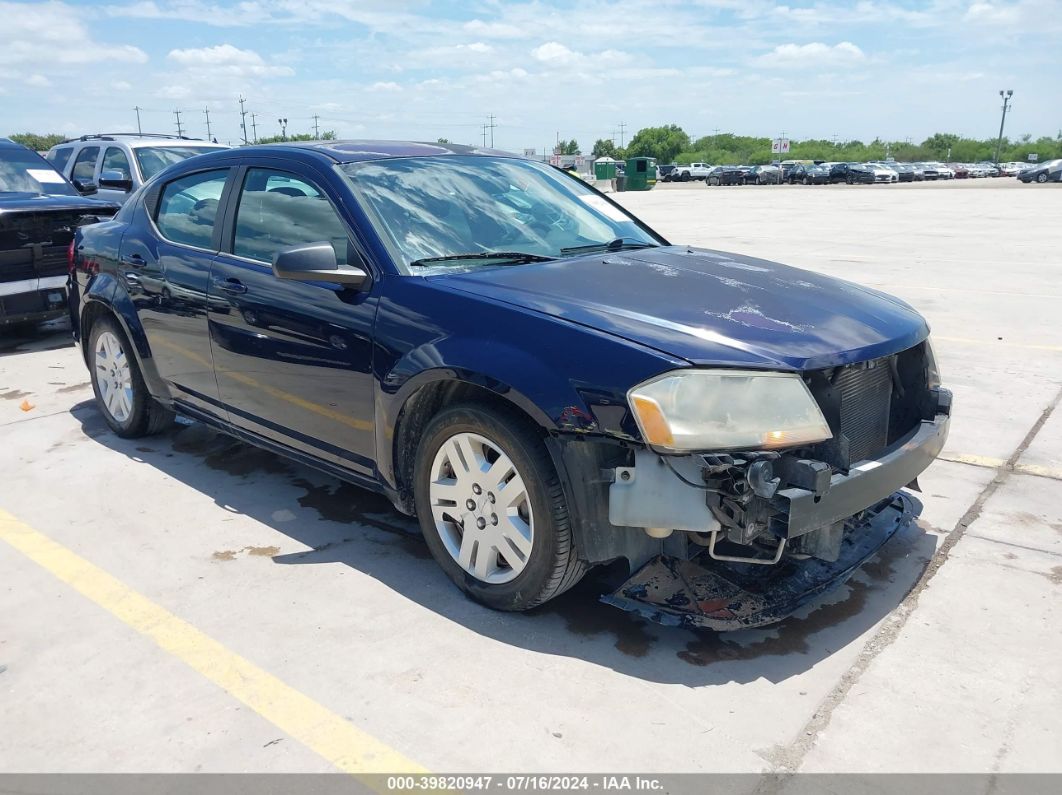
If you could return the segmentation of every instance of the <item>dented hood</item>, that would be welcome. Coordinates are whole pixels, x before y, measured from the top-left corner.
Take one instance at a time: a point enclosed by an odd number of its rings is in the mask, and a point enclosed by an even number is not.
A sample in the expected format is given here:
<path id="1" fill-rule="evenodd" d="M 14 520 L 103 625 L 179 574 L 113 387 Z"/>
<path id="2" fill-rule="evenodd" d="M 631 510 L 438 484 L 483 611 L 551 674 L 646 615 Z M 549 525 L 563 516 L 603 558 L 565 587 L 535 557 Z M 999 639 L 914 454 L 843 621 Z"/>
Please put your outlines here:
<path id="1" fill-rule="evenodd" d="M 437 276 L 437 283 L 560 318 L 624 338 L 696 364 L 791 369 L 816 369 L 879 357 L 910 348 L 928 335 L 925 319 L 906 303 L 880 292 L 842 280 L 759 259 L 703 249 L 668 246 Z"/>

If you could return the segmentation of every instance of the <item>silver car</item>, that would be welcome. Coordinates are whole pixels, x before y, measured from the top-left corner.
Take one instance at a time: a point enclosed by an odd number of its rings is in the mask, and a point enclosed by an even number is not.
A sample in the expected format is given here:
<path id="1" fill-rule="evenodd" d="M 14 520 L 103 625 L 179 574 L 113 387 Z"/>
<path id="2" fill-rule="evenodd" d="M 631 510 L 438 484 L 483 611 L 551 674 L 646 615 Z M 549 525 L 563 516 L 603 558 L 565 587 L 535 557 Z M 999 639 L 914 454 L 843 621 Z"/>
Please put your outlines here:
<path id="1" fill-rule="evenodd" d="M 80 190 L 89 183 L 98 186 L 97 197 L 121 204 L 136 190 L 157 173 L 172 164 L 199 154 L 229 147 L 207 141 L 172 135 L 109 133 L 83 136 L 66 141 L 51 148 L 46 155 L 47 159 Z"/>

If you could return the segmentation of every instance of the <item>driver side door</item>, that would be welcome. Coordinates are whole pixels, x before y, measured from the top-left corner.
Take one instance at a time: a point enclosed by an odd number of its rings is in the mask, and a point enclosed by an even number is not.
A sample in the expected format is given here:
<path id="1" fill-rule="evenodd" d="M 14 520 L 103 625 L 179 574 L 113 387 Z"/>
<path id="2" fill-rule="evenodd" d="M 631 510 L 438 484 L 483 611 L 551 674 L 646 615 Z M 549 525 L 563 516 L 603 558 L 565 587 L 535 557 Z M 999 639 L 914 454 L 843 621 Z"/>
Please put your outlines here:
<path id="1" fill-rule="evenodd" d="M 374 381 L 372 371 L 372 332 L 377 303 L 371 282 L 357 290 L 335 283 L 277 278 L 272 269 L 273 256 L 285 248 L 324 241 L 332 244 L 339 265 L 363 265 L 365 260 L 338 209 L 339 201 L 317 175 L 286 170 L 264 163 L 243 168 L 235 180 L 238 186 L 226 215 L 226 228 L 221 252 L 212 264 L 209 285 L 209 320 L 211 347 L 220 396 L 233 424 L 280 445 L 324 460 L 361 475 L 375 477 Z"/>

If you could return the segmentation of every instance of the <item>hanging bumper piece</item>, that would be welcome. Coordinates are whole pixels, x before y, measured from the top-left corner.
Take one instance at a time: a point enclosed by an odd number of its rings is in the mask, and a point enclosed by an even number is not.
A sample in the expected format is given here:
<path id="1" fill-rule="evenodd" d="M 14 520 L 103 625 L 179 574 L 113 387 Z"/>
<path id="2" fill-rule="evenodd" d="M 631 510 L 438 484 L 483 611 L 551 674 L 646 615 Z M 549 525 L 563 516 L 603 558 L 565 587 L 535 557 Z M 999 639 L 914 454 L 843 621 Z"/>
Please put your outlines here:
<path id="1" fill-rule="evenodd" d="M 812 558 L 788 558 L 772 566 L 716 560 L 703 555 L 689 560 L 660 555 L 651 560 L 635 573 L 616 591 L 600 598 L 607 604 L 637 613 L 654 622 L 670 626 L 700 627 L 720 631 L 759 627 L 783 620 L 816 597 L 841 585 L 900 529 L 910 524 L 920 512 L 920 506 L 904 492 L 897 492 L 845 523 L 839 556 L 833 562 Z"/>

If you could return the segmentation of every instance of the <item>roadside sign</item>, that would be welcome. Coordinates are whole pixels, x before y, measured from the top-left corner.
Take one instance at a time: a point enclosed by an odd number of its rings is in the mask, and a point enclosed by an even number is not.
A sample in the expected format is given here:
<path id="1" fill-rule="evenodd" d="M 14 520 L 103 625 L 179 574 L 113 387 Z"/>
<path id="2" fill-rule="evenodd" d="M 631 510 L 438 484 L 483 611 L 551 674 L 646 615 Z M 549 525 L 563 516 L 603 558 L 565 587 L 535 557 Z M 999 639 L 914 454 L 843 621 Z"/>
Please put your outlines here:
<path id="1" fill-rule="evenodd" d="M 1038 160 L 1038 153 L 1029 153 L 1027 157 L 1029 162 L 1037 162 Z"/>
<path id="2" fill-rule="evenodd" d="M 790 140 L 787 138 L 780 138 L 772 140 L 772 153 L 785 154 L 790 153 Z"/>

